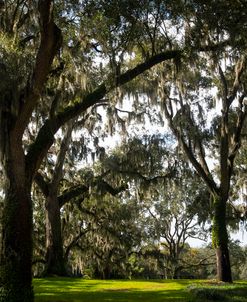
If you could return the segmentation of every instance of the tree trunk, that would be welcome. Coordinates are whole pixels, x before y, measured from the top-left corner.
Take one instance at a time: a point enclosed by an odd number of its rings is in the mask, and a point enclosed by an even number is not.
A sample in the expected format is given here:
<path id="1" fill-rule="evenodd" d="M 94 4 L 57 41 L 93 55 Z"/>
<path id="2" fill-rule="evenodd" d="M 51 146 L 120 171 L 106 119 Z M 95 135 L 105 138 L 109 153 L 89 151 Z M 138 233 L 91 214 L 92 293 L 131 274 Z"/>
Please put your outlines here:
<path id="1" fill-rule="evenodd" d="M 28 76 L 24 75 L 20 82 L 16 81 L 9 82 L 7 86 L 3 85 L 0 94 L 0 158 L 4 173 L 4 202 L 2 226 L 0 269 L 0 302 L 34 302 L 32 283 L 32 233 L 33 229 L 32 220 L 32 212 L 31 189 L 32 179 L 40 164 L 45 154 L 46 147 L 42 151 L 43 145 L 41 145 L 30 153 L 33 155 L 26 159 L 23 148 L 23 135 L 28 124 L 33 111 L 37 104 L 48 75 L 53 59 L 57 52 L 62 42 L 61 33 L 53 21 L 53 1 L 49 0 L 42 0 L 37 3 L 39 13 L 40 35 L 40 45 L 37 53 L 33 71 Z M 13 75 L 7 73 L 13 69 L 6 68 L 6 78 Z M 26 87 L 23 87 L 25 77 L 27 82 Z M 13 21 L 17 20 L 13 14 Z M 15 14 L 18 14 L 18 10 L 15 10 Z M 25 8 L 29 10 L 29 5 Z"/>
<path id="2" fill-rule="evenodd" d="M 67 274 L 65 263 L 65 260 L 63 254 L 63 244 L 61 231 L 61 227 L 60 208 L 56 195 L 51 194 L 47 197 L 46 202 L 46 267 L 44 275 L 51 275 L 66 276 Z"/>
<path id="3" fill-rule="evenodd" d="M 66 262 L 63 253 L 63 244 L 61 226 L 60 205 L 58 197 L 59 185 L 60 181 L 63 176 L 63 167 L 66 154 L 69 144 L 71 140 L 71 135 L 73 127 L 73 123 L 72 122 L 68 124 L 66 132 L 62 141 L 53 174 L 52 180 L 47 185 L 43 179 L 42 182 L 46 188 L 44 194 L 46 197 L 46 268 L 44 274 L 47 275 L 51 275 L 66 276 L 67 274 L 65 262 Z"/>
<path id="4" fill-rule="evenodd" d="M 175 267 L 173 271 L 173 275 L 172 279 L 177 280 L 175 279 L 179 279 L 179 269 Z"/>
<path id="5" fill-rule="evenodd" d="M 103 279 L 105 280 L 109 280 L 111 277 L 111 271 L 110 267 L 108 263 L 106 263 L 106 265 L 103 270 Z"/>
<path id="6" fill-rule="evenodd" d="M 6 152 L 2 159 L 5 176 L 4 195 L 5 193 L 4 203 L 2 225 L 2 235 L 0 267 L 0 302 L 33 302 L 32 275 L 32 229 L 32 205 L 30 193 L 31 181 L 27 176 L 25 172 L 25 162 L 23 150 L 18 143 L 15 134 L 9 136 L 6 142 L 6 146 L 9 152 Z"/>
<path id="7" fill-rule="evenodd" d="M 212 242 L 216 252 L 217 266 L 217 277 L 219 281 L 228 282 L 232 282 L 231 268 L 230 261 L 228 245 L 228 236 L 226 224 L 226 200 L 223 198 L 218 196 L 214 196 L 214 213 L 213 217 L 212 236 Z"/>

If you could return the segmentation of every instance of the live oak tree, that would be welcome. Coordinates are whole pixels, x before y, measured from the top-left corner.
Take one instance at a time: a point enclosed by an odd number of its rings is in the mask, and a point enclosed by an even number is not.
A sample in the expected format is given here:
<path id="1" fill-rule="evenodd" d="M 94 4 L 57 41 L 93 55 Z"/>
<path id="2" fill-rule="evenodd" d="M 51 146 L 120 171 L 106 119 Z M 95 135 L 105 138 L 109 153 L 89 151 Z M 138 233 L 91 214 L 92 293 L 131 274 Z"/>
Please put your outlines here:
<path id="1" fill-rule="evenodd" d="M 63 189 L 64 191 L 57 198 L 60 202 L 67 200 L 62 206 L 59 218 L 61 222 L 61 229 L 62 241 L 59 245 L 63 251 L 63 256 L 62 260 L 66 266 L 66 274 L 87 274 L 85 269 L 90 268 L 91 272 L 95 271 L 94 276 L 105 278 L 112 277 L 114 273 L 125 277 L 123 266 L 125 265 L 128 254 L 131 250 L 135 227 L 131 225 L 136 218 L 131 217 L 135 214 L 134 207 L 134 203 L 126 203 L 122 204 L 122 200 L 117 195 L 126 189 L 126 185 L 119 185 L 114 181 L 110 181 L 109 174 L 106 182 L 103 177 L 94 175 L 97 172 L 87 168 L 83 170 L 75 172 L 72 187 L 68 186 L 70 181 L 63 179 L 63 182 L 68 183 Z M 49 270 L 49 274 L 54 273 L 61 274 L 61 270 L 55 265 L 50 265 Z M 37 260 L 42 256 L 36 254 Z M 70 200 L 65 197 L 71 196 Z M 140 235 L 135 237 L 140 239 Z"/>
<path id="2" fill-rule="evenodd" d="M 72 238 L 70 243 L 67 242 L 67 247 L 64 246 L 65 240 L 64 227 L 61 222 L 62 212 L 70 211 L 68 207 L 64 207 L 69 203 L 76 203 L 79 212 L 82 204 L 86 198 L 90 198 L 94 191 L 98 192 L 98 198 L 102 198 L 107 193 L 113 196 L 127 189 L 127 185 L 113 186 L 104 180 L 105 175 L 100 175 L 94 176 L 92 171 L 88 170 L 89 177 L 84 178 L 79 169 L 70 165 L 69 166 L 68 153 L 73 146 L 73 142 L 71 142 L 72 130 L 76 128 L 76 122 L 71 121 L 67 126 L 59 147 L 57 155 L 53 150 L 53 156 L 56 156 L 55 165 L 47 170 L 51 170 L 49 174 L 44 172 L 45 166 L 42 171 L 38 171 L 35 177 L 35 181 L 41 190 L 45 198 L 46 228 L 46 246 L 45 269 L 42 275 L 45 276 L 50 275 L 65 276 L 69 274 L 67 267 L 67 262 L 69 253 L 86 231 L 80 229 L 78 235 L 78 229 Z M 66 173 L 65 168 L 72 170 Z M 79 225 L 79 221 L 74 221 Z M 69 177 L 69 174 L 74 176 Z"/>
<path id="3" fill-rule="evenodd" d="M 33 296 L 31 284 L 32 277 L 31 270 L 32 248 L 32 205 L 30 193 L 33 174 L 36 164 L 32 168 L 33 159 L 28 159 L 28 156 L 24 153 L 22 141 L 24 133 L 30 117 L 36 105 L 50 69 L 53 59 L 61 45 L 61 35 L 60 31 L 53 21 L 52 14 L 52 6 L 50 1 L 39 1 L 38 9 L 40 16 L 40 41 L 35 60 L 28 65 L 27 53 L 24 53 L 24 57 L 22 62 L 18 59 L 21 53 L 18 46 L 9 53 L 9 49 L 3 49 L 2 53 L 5 52 L 1 69 L 7 77 L 4 83 L 5 87 L 1 88 L 1 108 L 0 112 L 1 134 L 1 163 L 3 167 L 5 183 L 4 188 L 5 196 L 3 214 L 3 230 L 1 250 L 1 301 L 33 301 Z M 9 9 L 7 1 L 1 9 L 7 14 L 2 14 L 4 26 L 1 30 L 1 36 L 5 33 L 7 40 L 12 34 L 17 34 L 18 29 L 24 26 L 26 18 L 31 21 L 31 11 L 32 7 L 23 2 L 15 4 L 17 6 Z M 10 64 L 16 63 L 11 59 L 11 55 L 16 58 L 16 62 L 21 64 L 21 69 L 20 74 L 13 72 L 14 68 L 19 68 Z M 12 17 L 10 24 L 8 22 L 8 16 Z M 8 43 L 15 44 L 14 38 Z M 23 38 L 27 37 L 24 31 Z"/>
<path id="4" fill-rule="evenodd" d="M 66 224 L 66 228 L 70 229 L 70 224 L 76 225 L 83 219 L 85 225 L 90 225 L 93 230 L 86 232 L 85 236 L 79 237 L 74 241 L 74 245 L 70 245 L 75 259 L 80 259 L 80 270 L 84 271 L 87 266 L 96 271 L 93 276 L 104 278 L 120 276 L 125 277 L 132 273 L 129 262 L 129 258 L 133 253 L 137 253 L 141 248 L 141 241 L 146 241 L 145 229 L 148 228 L 146 220 L 141 218 L 144 213 L 148 214 L 143 205 L 141 195 L 147 194 L 147 187 L 151 189 L 152 185 L 163 186 L 163 181 L 174 174 L 174 168 L 170 160 L 171 168 L 167 166 L 167 160 L 168 152 L 165 147 L 165 139 L 157 136 L 146 137 L 145 135 L 142 139 L 134 138 L 120 145 L 110 152 L 110 155 L 106 154 L 104 160 L 96 166 L 98 171 L 104 175 L 107 182 L 103 183 L 99 175 L 95 193 L 92 186 L 91 192 L 79 205 L 78 209 L 74 208 L 72 213 L 65 208 L 64 211 L 69 212 L 64 217 L 71 217 Z M 113 199 L 113 187 L 124 188 L 122 184 L 128 181 L 129 185 L 129 189 Z M 109 184 L 105 187 L 106 183 L 111 183 L 111 190 L 108 189 L 110 194 L 102 194 L 107 188 L 110 188 Z M 66 238 L 72 237 L 70 230 Z M 80 213 L 79 219 L 75 218 Z M 82 200 L 79 195 L 79 202 Z M 70 209 L 72 205 L 67 205 Z"/>
<path id="5" fill-rule="evenodd" d="M 65 165 L 76 178 L 76 169 L 74 166 L 76 162 L 68 164 L 68 154 L 72 146 L 72 131 L 76 126 L 76 122 L 72 120 L 66 125 L 60 142 L 53 145 L 52 154 L 48 154 L 48 157 L 36 174 L 34 179 L 42 193 L 45 200 L 44 204 L 45 218 L 45 259 L 40 258 L 45 265 L 45 269 L 42 273 L 43 276 L 52 275 L 64 276 L 68 275 L 64 253 L 63 238 L 61 222 L 61 210 L 66 203 L 73 202 L 79 195 L 81 199 L 83 196 L 88 194 L 89 187 L 79 183 L 76 186 L 75 179 L 70 180 L 66 177 Z M 34 197 L 34 202 L 38 203 L 38 199 Z M 56 158 L 54 163 L 50 157 Z M 66 186 L 61 185 L 66 182 Z M 84 149 L 82 145 L 80 149 Z M 55 140 L 58 141 L 59 137 Z"/>
<path id="6" fill-rule="evenodd" d="M 182 160 L 181 155 L 178 149 L 174 144 L 174 139 L 170 136 L 153 135 L 149 136 L 145 136 L 132 138 L 118 146 L 103 162 L 103 168 L 107 169 L 111 168 L 116 179 L 128 179 L 129 183 L 128 195 L 135 199 L 140 210 L 138 223 L 143 230 L 142 244 L 136 252 L 136 257 L 157 261 L 159 269 L 159 274 L 171 278 L 179 278 L 181 271 L 189 265 L 185 263 L 183 255 L 186 248 L 186 242 L 188 238 L 200 238 L 205 239 L 206 235 L 205 231 L 199 227 L 196 216 L 201 215 L 201 207 L 198 207 L 198 200 L 203 207 L 203 203 L 209 203 L 209 195 L 205 190 L 205 186 L 201 181 L 197 179 L 197 174 L 193 172 L 190 166 Z M 136 261 L 134 255 L 131 255 L 130 262 L 133 266 Z M 200 259 L 198 266 L 206 265 L 204 259 Z M 126 202 L 130 197 L 125 196 L 122 202 Z M 150 268 L 148 272 L 152 275 L 155 271 Z M 157 248 L 158 244 L 164 248 Z M 200 197 L 205 195 L 205 198 Z"/>
<path id="7" fill-rule="evenodd" d="M 183 255 L 186 249 L 187 240 L 191 238 L 205 240 L 207 237 L 207 233 L 198 223 L 197 213 L 198 208 L 191 209 L 196 203 L 202 193 L 199 182 L 193 182 L 189 175 L 185 176 L 185 172 L 182 179 L 175 178 L 167 183 L 164 187 L 159 189 L 159 197 L 154 195 L 152 196 L 152 200 L 146 201 L 148 209 L 149 216 L 146 221 L 147 229 L 150 227 L 151 234 L 155 239 L 160 241 L 164 255 L 163 272 L 164 276 L 173 279 L 181 278 L 181 272 L 186 266 Z"/>
<path id="8" fill-rule="evenodd" d="M 223 72 L 221 62 L 217 62 L 218 70 L 218 79 L 214 73 L 214 80 L 217 79 L 219 84 L 218 89 L 219 93 L 217 97 L 220 104 L 220 113 L 216 113 L 221 117 L 212 138 L 207 130 L 206 119 L 200 114 L 204 109 L 209 110 L 208 103 L 209 99 L 203 103 L 203 98 L 206 99 L 206 95 L 201 97 L 194 95 L 194 92 L 190 93 L 190 82 L 184 81 L 177 85 L 175 83 L 175 95 L 173 91 L 165 92 L 167 85 L 163 85 L 164 112 L 170 126 L 182 149 L 197 172 L 207 185 L 211 193 L 213 199 L 212 228 L 212 239 L 217 255 L 217 267 L 219 280 L 232 282 L 228 246 L 228 236 L 226 222 L 226 207 L 230 194 L 231 179 L 234 171 L 234 161 L 237 153 L 241 145 L 241 132 L 245 121 L 246 115 L 245 60 L 244 56 L 237 59 L 233 60 L 233 64 L 227 64 Z M 209 165 L 207 161 L 209 154 L 210 149 L 213 158 L 218 161 L 218 167 L 217 171 L 210 171 Z M 202 82 L 195 83 L 199 93 L 203 86 Z M 204 78 L 200 75 L 199 81 Z M 194 81 L 197 81 L 194 74 Z M 174 106 L 178 106 L 176 110 Z"/>
<path id="9" fill-rule="evenodd" d="M 60 182 L 64 174 L 63 169 L 66 152 L 69 147 L 70 142 L 71 138 L 71 133 L 73 128 L 71 123 L 67 126 L 67 130 L 61 143 L 61 146 L 57 158 L 55 166 L 52 172 L 52 179 L 48 182 L 43 175 L 39 173 L 36 174 L 35 181 L 40 187 L 44 195 L 46 200 L 45 204 L 46 222 L 46 261 L 45 275 L 55 275 L 64 276 L 66 275 L 66 271 L 63 254 L 63 249 L 61 229 L 60 212 L 61 205 L 59 203 L 59 188 Z"/>
<path id="10" fill-rule="evenodd" d="M 153 256 L 159 259 L 159 265 L 163 276 L 170 278 L 179 278 L 184 265 L 181 255 L 183 254 L 188 238 L 206 239 L 207 235 L 203 227 L 198 225 L 198 216 L 201 216 L 201 207 L 198 207 L 198 200 L 209 203 L 209 199 L 205 193 L 205 186 L 191 168 L 184 160 L 174 143 L 174 139 L 169 136 L 162 137 L 155 135 L 149 137 L 145 137 L 141 140 L 134 139 L 130 144 L 130 150 L 123 155 L 123 163 L 119 164 L 118 167 L 124 166 L 126 175 L 129 167 L 129 176 L 136 180 L 135 189 L 137 192 L 136 197 L 143 212 L 140 218 L 146 233 L 146 240 L 154 245 L 158 242 L 162 249 L 154 248 Z M 124 157 L 129 155 L 128 164 L 124 161 Z M 152 255 L 152 251 L 149 247 L 149 255 Z M 205 198 L 200 197 L 205 194 Z"/>

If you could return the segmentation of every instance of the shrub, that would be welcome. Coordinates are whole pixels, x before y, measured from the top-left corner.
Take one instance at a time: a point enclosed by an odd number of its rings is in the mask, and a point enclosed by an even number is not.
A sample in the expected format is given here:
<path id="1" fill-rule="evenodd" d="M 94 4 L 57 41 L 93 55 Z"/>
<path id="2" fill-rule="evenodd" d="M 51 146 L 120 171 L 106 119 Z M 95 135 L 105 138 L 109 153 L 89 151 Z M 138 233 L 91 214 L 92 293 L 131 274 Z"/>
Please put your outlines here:
<path id="1" fill-rule="evenodd" d="M 195 298 L 200 299 L 204 301 L 206 300 L 213 301 L 226 301 L 226 297 L 221 291 L 220 293 L 220 289 L 213 287 L 205 287 L 197 285 L 190 285 L 188 288 L 188 290 Z"/>

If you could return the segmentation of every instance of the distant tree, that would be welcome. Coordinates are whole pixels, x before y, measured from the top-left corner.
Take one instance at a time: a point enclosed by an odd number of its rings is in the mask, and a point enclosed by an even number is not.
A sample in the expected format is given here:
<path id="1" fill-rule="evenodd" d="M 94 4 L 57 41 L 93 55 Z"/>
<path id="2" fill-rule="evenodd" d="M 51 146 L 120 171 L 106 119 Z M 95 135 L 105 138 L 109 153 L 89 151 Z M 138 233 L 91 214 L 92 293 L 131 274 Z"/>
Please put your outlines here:
<path id="1" fill-rule="evenodd" d="M 218 86 L 221 105 L 221 112 L 219 122 L 214 130 L 215 132 L 210 134 L 206 124 L 205 115 L 200 114 L 206 109 L 201 105 L 200 98 L 196 96 L 194 92 L 190 91 L 190 87 L 176 87 L 177 95 L 172 97 L 173 92 L 165 93 L 164 100 L 164 106 L 165 114 L 170 126 L 182 149 L 197 172 L 207 185 L 211 193 L 213 200 L 213 221 L 212 234 L 213 244 L 217 253 L 217 259 L 218 275 L 220 280 L 231 281 L 230 263 L 227 245 L 228 245 L 228 236 L 226 226 L 226 205 L 229 200 L 231 179 L 234 171 L 234 161 L 241 144 L 241 132 L 246 117 L 245 90 L 245 84 L 241 85 L 241 80 L 244 81 L 245 74 L 244 59 L 235 60 L 235 66 L 229 66 L 230 71 L 223 72 L 220 62 L 218 65 L 220 86 Z M 209 149 L 213 158 L 219 162 L 217 171 L 210 170 L 207 160 Z M 199 82 L 197 88 L 202 89 L 203 83 Z M 179 106 L 179 110 L 175 110 L 175 102 Z M 192 75 L 195 82 L 197 78 L 196 74 Z M 204 106 L 209 106 L 206 102 Z M 235 72 L 231 70 L 235 68 Z M 234 102 L 237 102 L 236 106 Z"/>
<path id="2" fill-rule="evenodd" d="M 236 280 L 242 279 L 243 277 L 244 272 L 244 268 L 246 265 L 246 252 L 244 248 L 244 247 L 241 246 L 239 241 L 237 240 L 231 240 L 229 244 L 229 247 L 231 256 L 231 260 L 233 277 Z"/>
<path id="3" fill-rule="evenodd" d="M 93 210 L 90 217 L 87 218 L 94 231 L 87 234 L 78 244 L 86 247 L 82 255 L 89 260 L 85 265 L 91 265 L 95 277 L 104 279 L 124 277 L 125 279 L 128 275 L 128 257 L 140 246 L 142 238 L 142 230 L 139 223 L 137 221 L 140 209 L 134 200 L 129 200 L 124 202 L 119 198 L 114 198 L 109 195 L 105 195 L 104 197 L 96 202 L 92 200 L 87 200 L 91 205 Z M 87 203 L 83 206 L 88 208 Z"/>
<path id="4" fill-rule="evenodd" d="M 204 246 L 196 248 L 187 246 L 184 251 L 182 255 L 182 260 L 183 266 L 181 270 L 181 277 L 183 278 L 206 279 L 214 279 L 216 276 L 216 257 L 213 248 L 209 245 L 204 245 Z"/>
<path id="5" fill-rule="evenodd" d="M 164 276 L 176 279 L 180 277 L 180 273 L 184 266 L 182 255 L 186 248 L 187 240 L 190 238 L 195 238 L 203 240 L 207 239 L 207 233 L 198 223 L 198 216 L 200 215 L 200 211 L 196 205 L 197 202 L 205 191 L 203 186 L 197 178 L 195 174 L 190 170 L 189 166 L 184 165 L 175 154 L 171 152 L 170 157 L 174 157 L 177 162 L 176 171 L 172 179 L 168 179 L 161 187 L 160 183 L 158 186 L 152 185 L 143 197 L 143 207 L 147 209 L 149 215 L 146 221 L 147 229 L 150 230 L 150 236 L 159 241 L 164 253 Z"/>

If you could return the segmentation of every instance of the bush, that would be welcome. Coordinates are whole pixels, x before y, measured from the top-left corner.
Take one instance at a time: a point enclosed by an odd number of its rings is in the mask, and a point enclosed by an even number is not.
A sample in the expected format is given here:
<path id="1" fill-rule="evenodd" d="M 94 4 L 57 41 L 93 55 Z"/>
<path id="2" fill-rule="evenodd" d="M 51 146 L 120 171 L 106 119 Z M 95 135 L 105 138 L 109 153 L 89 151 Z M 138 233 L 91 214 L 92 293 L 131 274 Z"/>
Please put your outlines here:
<path id="1" fill-rule="evenodd" d="M 227 300 L 225 295 L 221 292 L 220 293 L 220 289 L 213 287 L 205 287 L 196 285 L 192 285 L 188 287 L 188 290 L 195 298 L 200 299 L 204 301 L 206 300 L 213 301 L 225 301 Z"/>
<path id="2" fill-rule="evenodd" d="M 0 302 L 25 302 L 34 301 L 33 298 L 33 291 L 23 289 L 18 291 L 14 290 L 15 291 L 12 291 L 3 287 L 0 287 Z"/>

